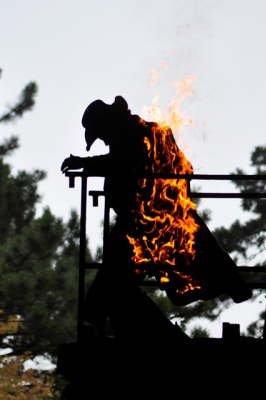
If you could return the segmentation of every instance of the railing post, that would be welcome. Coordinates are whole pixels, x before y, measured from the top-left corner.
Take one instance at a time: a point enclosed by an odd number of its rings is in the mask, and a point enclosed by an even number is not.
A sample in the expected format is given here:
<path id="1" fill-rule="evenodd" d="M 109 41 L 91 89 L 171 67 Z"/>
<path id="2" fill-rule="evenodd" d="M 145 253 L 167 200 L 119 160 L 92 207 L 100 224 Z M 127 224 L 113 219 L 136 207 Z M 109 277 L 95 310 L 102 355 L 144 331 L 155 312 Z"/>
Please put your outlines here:
<path id="1" fill-rule="evenodd" d="M 83 327 L 84 317 L 84 311 L 85 289 L 85 268 L 86 246 L 86 222 L 87 200 L 87 176 L 83 175 L 81 179 L 81 201 L 80 224 L 80 241 L 79 260 L 78 283 L 78 310 L 77 333 L 77 340 L 79 344 L 82 340 Z"/>
<path id="2" fill-rule="evenodd" d="M 107 246 L 109 233 L 110 225 L 110 210 L 109 197 L 107 193 L 105 191 L 105 197 L 104 216 L 103 243 L 103 263 L 105 266 L 107 259 Z"/>
<path id="3" fill-rule="evenodd" d="M 262 338 L 263 338 L 265 345 L 266 343 L 266 309 L 265 311 L 264 322 L 263 329 L 263 333 Z"/>

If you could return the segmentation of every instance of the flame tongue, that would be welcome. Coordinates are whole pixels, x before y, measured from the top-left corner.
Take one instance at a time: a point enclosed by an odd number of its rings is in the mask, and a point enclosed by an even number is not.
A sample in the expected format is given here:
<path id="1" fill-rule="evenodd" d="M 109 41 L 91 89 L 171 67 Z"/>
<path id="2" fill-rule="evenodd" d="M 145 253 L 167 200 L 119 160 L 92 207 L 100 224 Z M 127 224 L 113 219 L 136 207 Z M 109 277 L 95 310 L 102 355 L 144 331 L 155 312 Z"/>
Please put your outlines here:
<path id="1" fill-rule="evenodd" d="M 193 281 L 190 275 L 185 272 L 184 267 L 188 266 L 195 259 L 195 234 L 198 228 L 191 211 L 197 207 L 188 196 L 188 182 L 183 179 L 144 178 L 139 181 L 139 190 L 137 196 L 137 208 L 134 212 L 134 224 L 136 228 L 133 234 L 127 236 L 133 250 L 132 261 L 136 264 L 146 266 L 151 263 L 154 267 L 153 271 L 143 268 L 144 272 L 159 277 L 161 283 L 168 283 L 174 279 L 179 281 L 178 293 L 183 293 L 200 287 L 198 282 Z M 147 174 L 192 174 L 193 170 L 191 165 L 184 155 L 177 147 L 171 129 L 167 126 L 147 122 L 140 120 L 150 133 L 144 139 L 148 163 L 146 170 Z"/>

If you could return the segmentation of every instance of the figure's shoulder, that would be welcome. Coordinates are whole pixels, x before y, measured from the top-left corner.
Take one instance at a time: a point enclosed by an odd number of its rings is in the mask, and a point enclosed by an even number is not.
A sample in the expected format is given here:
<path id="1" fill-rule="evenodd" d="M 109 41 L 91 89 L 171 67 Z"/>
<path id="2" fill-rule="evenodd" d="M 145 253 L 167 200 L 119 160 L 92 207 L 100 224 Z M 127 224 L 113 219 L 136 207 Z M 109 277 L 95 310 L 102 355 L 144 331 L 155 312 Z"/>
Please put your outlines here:
<path id="1" fill-rule="evenodd" d="M 131 119 L 133 129 L 136 131 L 138 131 L 141 136 L 148 136 L 155 130 L 160 128 L 158 123 L 157 123 L 153 121 L 147 121 L 137 115 L 132 115 L 132 121 Z"/>
<path id="2" fill-rule="evenodd" d="M 170 126 L 163 126 L 158 123 L 154 121 L 147 121 L 143 119 L 137 115 L 132 115 L 130 123 L 130 136 L 134 137 L 135 140 L 143 139 L 145 137 L 149 138 L 152 141 L 156 140 L 160 142 L 163 137 L 169 141 L 176 145 L 174 137 L 172 130 Z"/>

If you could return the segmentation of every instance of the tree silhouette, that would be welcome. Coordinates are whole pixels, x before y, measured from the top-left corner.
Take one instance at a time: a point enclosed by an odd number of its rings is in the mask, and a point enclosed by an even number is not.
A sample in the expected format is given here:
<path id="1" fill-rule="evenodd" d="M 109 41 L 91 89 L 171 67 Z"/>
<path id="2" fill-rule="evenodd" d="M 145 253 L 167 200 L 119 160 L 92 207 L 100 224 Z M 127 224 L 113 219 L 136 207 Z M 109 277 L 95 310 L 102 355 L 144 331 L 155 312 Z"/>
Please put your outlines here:
<path id="1" fill-rule="evenodd" d="M 231 253 L 235 260 L 239 264 L 257 266 L 265 266 L 266 246 L 266 199 L 252 199 L 243 199 L 241 202 L 241 208 L 248 216 L 246 221 L 242 222 L 238 219 L 234 221 L 228 229 L 221 227 L 215 230 L 215 236 L 227 251 Z M 251 163 L 252 173 L 258 175 L 266 175 L 266 146 L 256 146 L 252 152 L 250 157 Z M 248 180 L 246 181 L 234 181 L 234 185 L 238 188 L 240 192 L 249 193 L 266 193 L 266 184 L 265 180 Z M 253 336 L 258 336 L 262 334 L 262 320 L 265 316 L 264 312 L 259 316 L 259 320 L 252 322 L 248 328 L 247 333 Z M 234 174 L 246 174 L 241 168 L 237 168 Z M 261 293 L 258 290 L 257 294 Z M 254 295 L 253 299 L 257 298 Z"/>
<path id="2" fill-rule="evenodd" d="M 41 198 L 38 192 L 38 186 L 40 182 L 46 175 L 44 171 L 38 169 L 31 171 L 20 170 L 16 173 L 12 171 L 12 166 L 7 159 L 19 146 L 18 136 L 11 136 L 3 139 L 0 145 L 0 271 L 1 275 L 0 288 L 0 315 L 1 323 L 10 327 L 10 320 L 16 318 L 17 329 L 15 333 L 8 329 L 0 331 L 0 349 L 8 347 L 13 351 L 9 354 L 19 356 L 29 352 L 33 356 L 45 354 L 55 360 L 58 344 L 74 341 L 76 337 L 77 291 L 77 268 L 79 248 L 79 217 L 75 211 L 71 211 L 69 218 L 66 222 L 54 216 L 49 207 L 44 207 L 40 215 L 36 217 L 36 207 Z M 10 123 L 22 116 L 34 106 L 38 86 L 32 81 L 23 90 L 19 98 L 9 110 L 0 117 L 1 124 Z M 88 248 L 87 257 L 91 261 L 91 256 Z"/>

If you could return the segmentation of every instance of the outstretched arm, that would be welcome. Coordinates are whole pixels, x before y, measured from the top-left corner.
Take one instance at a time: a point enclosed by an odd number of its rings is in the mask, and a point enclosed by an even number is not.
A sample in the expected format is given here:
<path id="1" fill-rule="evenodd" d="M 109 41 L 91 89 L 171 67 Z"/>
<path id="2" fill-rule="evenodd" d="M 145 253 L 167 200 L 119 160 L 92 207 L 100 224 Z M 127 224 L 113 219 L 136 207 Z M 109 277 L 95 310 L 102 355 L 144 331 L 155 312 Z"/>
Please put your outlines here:
<path id="1" fill-rule="evenodd" d="M 90 174 L 101 175 L 105 175 L 109 172 L 110 173 L 111 164 L 110 159 L 110 155 L 108 154 L 99 156 L 89 157 L 81 157 L 70 154 L 70 157 L 66 158 L 63 162 L 61 166 L 61 171 L 64 173 L 69 170 L 78 169 L 83 169 L 87 170 Z"/>

